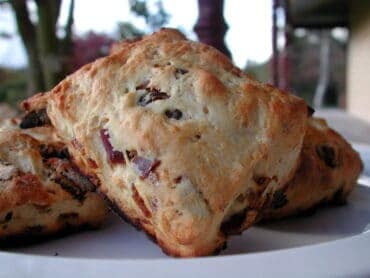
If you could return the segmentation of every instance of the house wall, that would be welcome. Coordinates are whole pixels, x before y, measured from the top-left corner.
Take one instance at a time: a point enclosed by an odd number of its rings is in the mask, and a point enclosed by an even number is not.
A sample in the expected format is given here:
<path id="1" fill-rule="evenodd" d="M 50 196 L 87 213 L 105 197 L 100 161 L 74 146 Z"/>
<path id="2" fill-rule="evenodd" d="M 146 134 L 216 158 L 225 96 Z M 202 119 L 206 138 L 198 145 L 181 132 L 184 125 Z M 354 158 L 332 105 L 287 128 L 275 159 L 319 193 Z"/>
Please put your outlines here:
<path id="1" fill-rule="evenodd" d="M 353 1 L 350 1 L 351 5 L 350 14 L 350 24 L 351 34 L 348 55 L 347 80 L 347 108 L 350 113 L 363 119 L 370 122 L 370 1 L 364 1 L 357 0 Z"/>

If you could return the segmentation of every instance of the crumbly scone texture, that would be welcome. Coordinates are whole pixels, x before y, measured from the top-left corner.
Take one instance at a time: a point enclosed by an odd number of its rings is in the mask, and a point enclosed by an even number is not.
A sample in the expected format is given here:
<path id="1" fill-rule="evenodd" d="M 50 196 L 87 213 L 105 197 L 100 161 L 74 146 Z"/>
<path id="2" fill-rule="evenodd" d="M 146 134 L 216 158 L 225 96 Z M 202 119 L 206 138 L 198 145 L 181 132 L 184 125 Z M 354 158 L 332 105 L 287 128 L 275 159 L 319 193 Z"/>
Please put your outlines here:
<path id="1" fill-rule="evenodd" d="M 226 236 L 230 232 L 239 232 L 251 225 L 259 211 L 273 194 L 291 178 L 296 168 L 305 130 L 307 107 L 304 101 L 268 85 L 264 85 L 248 78 L 242 71 L 232 65 L 229 59 L 210 46 L 186 40 L 182 34 L 172 29 L 164 29 L 139 40 L 125 43 L 121 50 L 84 67 L 64 80 L 50 92 L 38 95 L 23 102 L 23 108 L 33 115 L 46 113 L 51 124 L 62 139 L 79 168 L 90 176 L 94 176 L 99 184 L 99 190 L 132 222 L 153 237 L 166 253 L 175 256 L 197 256 L 211 254 L 225 245 Z M 234 215 L 244 214 L 237 226 L 228 224 Z"/>
<path id="2" fill-rule="evenodd" d="M 0 247 L 11 247 L 44 239 L 45 237 L 88 227 L 94 228 L 99 226 L 105 218 L 107 211 L 105 204 L 98 194 L 90 191 L 94 189 L 93 184 L 85 177 L 66 159 L 67 153 L 60 142 L 52 141 L 56 137 L 49 128 L 38 128 L 32 131 L 27 129 L 27 134 L 12 125 L 3 125 L 0 131 Z M 34 137 L 46 139 L 48 141 L 40 141 Z"/>
<path id="3" fill-rule="evenodd" d="M 12 118 L 8 118 L 0 119 L 0 131 L 12 131 L 16 134 L 28 135 L 33 138 L 37 140 L 39 144 L 48 145 L 58 145 L 60 150 L 61 149 L 65 148 L 61 140 L 58 136 L 54 129 L 49 125 L 40 126 L 32 128 L 26 129 L 20 129 L 19 125 L 22 121 L 22 117 L 14 117 Z"/>
<path id="4" fill-rule="evenodd" d="M 263 214 L 262 219 L 264 221 L 302 214 L 306 215 L 314 211 L 318 206 L 326 204 L 341 204 L 345 203 L 346 199 L 355 187 L 358 178 L 363 168 L 362 162 L 359 155 L 344 138 L 328 126 L 325 120 L 317 118 L 310 118 L 307 122 L 307 128 L 300 157 L 300 164 L 292 180 L 288 182 L 284 189 L 275 193 L 275 202 L 272 202 Z"/>

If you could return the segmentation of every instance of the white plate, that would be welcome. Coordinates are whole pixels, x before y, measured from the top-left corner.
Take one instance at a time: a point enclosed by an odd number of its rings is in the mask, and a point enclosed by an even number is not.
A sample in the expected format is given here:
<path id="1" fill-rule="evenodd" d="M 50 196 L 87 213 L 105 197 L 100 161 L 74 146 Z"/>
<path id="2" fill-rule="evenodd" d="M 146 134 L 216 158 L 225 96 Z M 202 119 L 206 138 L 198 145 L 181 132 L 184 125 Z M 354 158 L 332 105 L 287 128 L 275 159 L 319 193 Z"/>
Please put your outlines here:
<path id="1" fill-rule="evenodd" d="M 110 218 L 106 227 L 100 230 L 82 233 L 32 246 L 0 252 L 0 277 L 133 277 L 185 277 L 204 276 L 221 277 L 239 275 L 252 277 L 268 275 L 282 276 L 288 274 L 292 276 L 318 276 L 370 277 L 370 187 L 360 184 L 350 197 L 347 205 L 322 209 L 312 216 L 304 218 L 297 218 L 254 227 L 246 231 L 240 236 L 233 237 L 229 240 L 228 248 L 216 257 L 188 259 L 174 259 L 165 256 L 156 245 L 149 241 L 143 233 L 139 232 L 113 215 Z"/>

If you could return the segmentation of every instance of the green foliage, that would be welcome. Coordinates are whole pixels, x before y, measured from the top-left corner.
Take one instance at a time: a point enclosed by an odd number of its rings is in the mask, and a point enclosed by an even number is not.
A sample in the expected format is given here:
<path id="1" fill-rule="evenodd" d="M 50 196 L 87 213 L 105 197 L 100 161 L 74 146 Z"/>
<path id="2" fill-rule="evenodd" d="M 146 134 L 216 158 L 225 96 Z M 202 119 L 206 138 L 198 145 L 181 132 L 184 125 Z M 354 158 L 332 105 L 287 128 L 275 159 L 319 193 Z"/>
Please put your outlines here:
<path id="1" fill-rule="evenodd" d="M 15 107 L 17 107 L 18 103 L 22 100 L 27 97 L 26 91 L 27 85 L 27 78 L 25 70 L 12 70 L 0 68 L 0 102 L 6 102 Z"/>
<path id="2" fill-rule="evenodd" d="M 161 1 L 155 1 L 153 7 L 154 5 L 153 10 L 148 9 L 148 5 L 147 5 L 149 1 L 141 0 L 130 0 L 130 10 L 135 14 L 140 17 L 143 17 L 151 31 L 154 31 L 166 24 L 168 21 L 170 16 L 164 9 L 163 5 Z"/>
<path id="3" fill-rule="evenodd" d="M 149 18 L 149 14 L 146 3 L 145 1 L 135 0 L 130 0 L 130 11 L 134 13 L 138 16 L 141 16 L 145 18 Z"/>
<path id="4" fill-rule="evenodd" d="M 164 9 L 162 2 L 160 1 L 153 2 L 154 1 L 136 0 L 129 0 L 130 7 L 130 11 L 137 16 L 143 18 L 146 23 L 148 31 L 151 32 L 155 31 L 166 24 L 169 20 L 170 16 Z M 135 27 L 132 23 L 126 21 L 118 23 L 118 30 L 120 39 L 130 39 L 144 35 L 146 32 Z M 148 8 L 149 1 L 153 3 L 152 8 L 152 9 Z"/>
<path id="5" fill-rule="evenodd" d="M 119 23 L 118 24 L 118 30 L 120 38 L 121 39 L 131 39 L 137 37 L 143 36 L 144 34 L 144 32 L 135 27 L 132 23 L 128 22 L 121 22 Z"/>
<path id="6" fill-rule="evenodd" d="M 245 66 L 244 71 L 251 77 L 261 82 L 269 82 L 270 74 L 269 68 L 270 60 L 267 61 L 263 63 L 259 63 L 252 61 L 247 61 L 247 65 Z"/>

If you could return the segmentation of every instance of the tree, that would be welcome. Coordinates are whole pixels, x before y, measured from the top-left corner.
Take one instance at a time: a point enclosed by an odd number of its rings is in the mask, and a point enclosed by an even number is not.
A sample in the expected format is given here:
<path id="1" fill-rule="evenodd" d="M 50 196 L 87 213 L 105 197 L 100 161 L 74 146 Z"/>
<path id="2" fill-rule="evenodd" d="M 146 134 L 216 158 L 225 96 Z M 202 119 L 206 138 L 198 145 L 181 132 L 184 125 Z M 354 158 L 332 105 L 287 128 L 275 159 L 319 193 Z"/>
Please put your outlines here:
<path id="1" fill-rule="evenodd" d="M 149 1 L 141 0 L 129 0 L 130 11 L 136 15 L 136 16 L 144 18 L 149 31 L 150 32 L 156 31 L 158 29 L 168 23 L 170 16 L 164 9 L 163 5 L 161 1 L 154 2 L 154 9 L 150 10 L 147 5 Z M 118 25 L 118 30 L 120 39 L 131 39 L 137 37 L 143 36 L 146 32 L 137 28 L 129 22 L 120 22 Z"/>
<path id="2" fill-rule="evenodd" d="M 62 27 L 57 26 L 62 0 L 0 0 L 1 5 L 8 5 L 14 12 L 19 34 L 25 47 L 28 61 L 27 84 L 28 90 L 28 94 L 49 90 L 59 82 L 68 73 L 80 66 L 82 62 L 88 62 L 104 53 L 99 51 L 101 45 L 104 47 L 111 43 L 104 35 L 90 34 L 86 37 L 73 38 L 72 33 L 74 4 L 74 0 L 70 0 L 67 23 Z M 169 16 L 165 11 L 161 1 L 153 2 L 152 9 L 148 9 L 147 4 L 149 2 L 142 0 L 129 0 L 130 9 L 136 15 L 144 18 L 147 24 L 149 31 L 154 31 L 168 22 Z M 136 37 L 144 34 L 144 32 L 136 28 L 131 23 L 125 22 L 119 24 L 119 30 L 121 39 Z M 80 55 L 76 55 L 76 49 L 92 44 L 98 53 L 91 53 Z M 30 3 L 34 3 L 37 20 L 33 21 L 33 15 L 28 7 Z M 84 56 L 80 59 L 74 59 L 79 56 Z M 3 37 L 8 35 L 0 33 Z M 62 36 L 57 34 L 65 34 Z"/>
<path id="3" fill-rule="evenodd" d="M 136 37 L 140 37 L 144 35 L 144 32 L 135 27 L 132 23 L 128 22 L 119 22 L 118 24 L 118 28 L 119 38 L 122 40 L 127 39 L 131 39 Z"/>
<path id="4" fill-rule="evenodd" d="M 26 50 L 28 62 L 28 93 L 30 94 L 41 91 L 49 90 L 64 77 L 68 69 L 67 57 L 69 57 L 72 50 L 72 30 L 73 22 L 74 0 L 70 1 L 67 23 L 64 27 L 64 37 L 57 37 L 57 21 L 59 17 L 61 5 L 61 0 L 34 0 L 38 20 L 34 23 L 31 19 L 31 15 L 27 5 L 27 0 L 8 0 L 1 3 L 9 3 L 14 12 L 19 33 Z"/>
<path id="5" fill-rule="evenodd" d="M 156 1 L 154 4 L 155 11 L 150 11 L 147 6 L 148 1 L 142 0 L 129 0 L 130 8 L 131 12 L 132 12 L 138 16 L 140 16 L 144 18 L 151 31 L 153 31 L 161 27 L 167 23 L 168 23 L 169 18 L 169 14 L 165 11 L 163 6 L 162 1 Z"/>
<path id="6" fill-rule="evenodd" d="M 73 50 L 69 60 L 70 72 L 72 72 L 78 69 L 84 65 L 93 61 L 100 57 L 108 55 L 110 48 L 114 41 L 113 39 L 108 36 L 104 34 L 99 34 L 91 31 L 81 36 L 75 36 L 73 40 Z"/>

